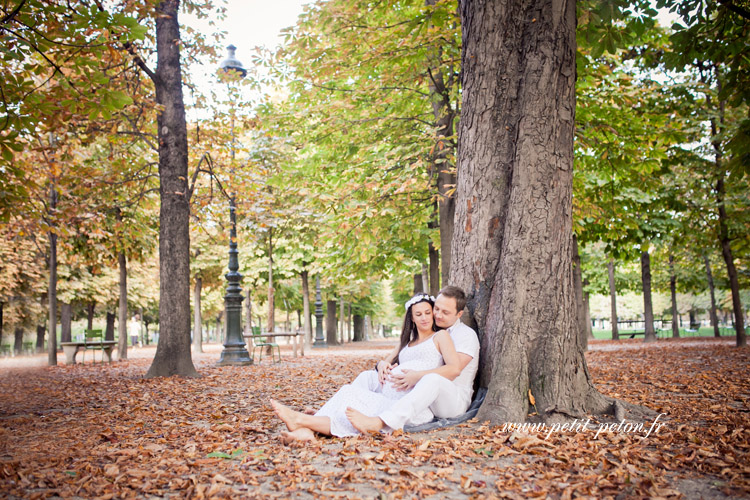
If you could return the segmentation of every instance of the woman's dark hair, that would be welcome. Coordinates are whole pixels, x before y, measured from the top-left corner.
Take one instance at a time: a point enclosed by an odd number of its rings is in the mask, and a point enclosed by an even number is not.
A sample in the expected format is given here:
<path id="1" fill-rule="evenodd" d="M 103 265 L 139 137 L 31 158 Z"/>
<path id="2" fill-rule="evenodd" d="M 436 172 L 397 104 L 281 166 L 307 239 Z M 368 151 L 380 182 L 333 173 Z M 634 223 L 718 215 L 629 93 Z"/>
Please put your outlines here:
<path id="1" fill-rule="evenodd" d="M 398 351 L 400 353 L 408 343 L 417 339 L 418 337 L 418 331 L 412 317 L 412 309 L 414 305 L 424 302 L 428 302 L 432 308 L 434 305 L 434 299 L 428 294 L 421 293 L 415 295 L 407 302 L 408 306 L 405 316 L 400 339 L 400 343 Z M 399 355 L 397 354 L 395 358 L 391 362 L 393 365 L 399 363 Z M 433 319 L 432 331 L 436 331 L 436 326 Z"/>

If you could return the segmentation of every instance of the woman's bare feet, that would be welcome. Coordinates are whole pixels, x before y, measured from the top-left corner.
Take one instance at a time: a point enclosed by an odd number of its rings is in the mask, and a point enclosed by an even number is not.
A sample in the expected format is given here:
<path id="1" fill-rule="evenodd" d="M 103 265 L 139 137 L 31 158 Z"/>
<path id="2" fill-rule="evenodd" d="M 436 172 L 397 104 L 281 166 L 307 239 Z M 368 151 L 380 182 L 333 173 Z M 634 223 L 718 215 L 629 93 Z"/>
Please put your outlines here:
<path id="1" fill-rule="evenodd" d="M 378 417 L 370 417 L 348 406 L 345 412 L 348 419 L 357 430 L 364 434 L 378 432 L 385 426 L 384 422 Z"/>
<path id="2" fill-rule="evenodd" d="M 299 418 L 302 414 L 299 413 L 271 398 L 270 403 L 275 413 L 285 424 L 292 433 L 301 427 L 301 423 Z"/>
<path id="3" fill-rule="evenodd" d="M 282 431 L 281 435 L 281 439 L 284 444 L 289 445 L 296 442 L 316 442 L 317 440 L 313 431 L 305 427 L 301 427 L 296 430 L 291 432 L 286 431 Z"/>

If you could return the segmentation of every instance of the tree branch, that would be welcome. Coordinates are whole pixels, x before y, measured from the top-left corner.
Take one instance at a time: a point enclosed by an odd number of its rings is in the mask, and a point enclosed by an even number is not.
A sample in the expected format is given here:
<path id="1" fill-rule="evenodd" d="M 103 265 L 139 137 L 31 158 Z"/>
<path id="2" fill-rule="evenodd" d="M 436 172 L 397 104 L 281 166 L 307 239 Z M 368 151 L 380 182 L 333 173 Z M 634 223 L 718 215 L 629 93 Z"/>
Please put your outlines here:
<path id="1" fill-rule="evenodd" d="M 25 4 L 26 0 L 21 0 L 21 1 L 17 7 L 11 12 L 1 19 L 0 20 L 0 24 L 4 24 L 10 22 L 20 11 L 24 4 Z"/>

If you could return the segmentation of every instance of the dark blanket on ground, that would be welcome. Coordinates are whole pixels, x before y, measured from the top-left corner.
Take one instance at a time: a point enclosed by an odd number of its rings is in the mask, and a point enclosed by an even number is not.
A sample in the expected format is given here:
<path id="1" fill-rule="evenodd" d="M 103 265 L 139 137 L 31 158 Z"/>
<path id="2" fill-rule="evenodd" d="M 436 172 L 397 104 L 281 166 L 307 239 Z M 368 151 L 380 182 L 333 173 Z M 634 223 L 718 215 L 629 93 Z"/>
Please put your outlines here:
<path id="1" fill-rule="evenodd" d="M 404 431 L 409 432 L 419 432 L 452 426 L 466 421 L 475 417 L 484 399 L 487 392 L 487 388 L 479 388 L 474 396 L 474 398 L 470 406 L 466 412 L 458 416 L 451 418 L 441 418 L 435 417 L 432 421 L 418 425 L 404 425 Z"/>

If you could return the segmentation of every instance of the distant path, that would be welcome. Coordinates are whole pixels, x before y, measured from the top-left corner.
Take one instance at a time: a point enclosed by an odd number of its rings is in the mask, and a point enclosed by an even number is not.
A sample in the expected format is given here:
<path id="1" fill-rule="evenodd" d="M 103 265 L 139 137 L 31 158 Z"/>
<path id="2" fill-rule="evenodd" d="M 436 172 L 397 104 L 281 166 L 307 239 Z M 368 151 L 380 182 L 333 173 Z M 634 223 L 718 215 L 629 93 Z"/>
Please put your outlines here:
<path id="1" fill-rule="evenodd" d="M 660 339 L 656 342 L 647 344 L 641 339 L 623 339 L 618 341 L 608 340 L 589 340 L 589 351 L 609 351 L 662 348 L 669 349 L 679 349 L 705 346 L 726 345 L 734 345 L 735 337 L 691 337 L 678 339 Z M 377 339 L 322 348 L 306 348 L 306 357 L 314 357 L 331 355 L 344 356 L 367 356 L 378 357 L 383 356 L 398 343 L 397 338 Z M 24 368 L 47 367 L 47 352 L 39 354 L 0 358 L 0 370 L 11 368 Z M 213 343 L 203 345 L 204 353 L 193 353 L 194 361 L 208 362 L 219 359 L 223 346 L 219 344 Z M 156 345 L 144 347 L 128 348 L 128 359 L 153 359 L 156 349 Z M 279 344 L 285 358 L 291 355 L 292 346 L 283 341 Z M 87 365 L 94 355 L 99 363 L 101 359 L 101 352 L 89 350 L 86 354 Z M 59 352 L 58 357 L 58 365 L 65 365 L 65 356 Z M 116 350 L 112 356 L 117 361 Z M 82 358 L 79 352 L 78 359 Z"/>

